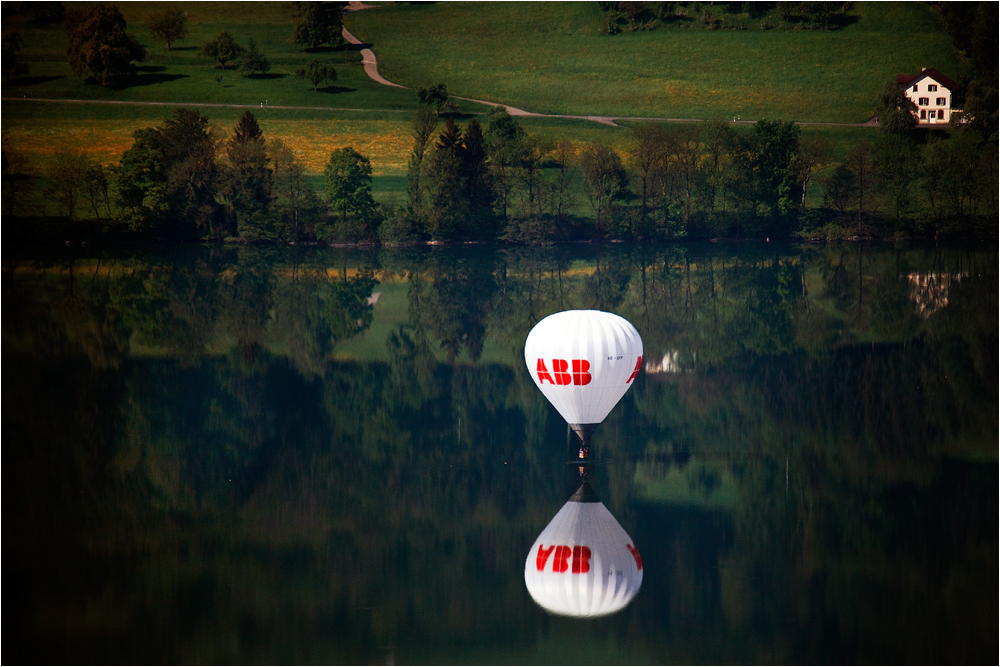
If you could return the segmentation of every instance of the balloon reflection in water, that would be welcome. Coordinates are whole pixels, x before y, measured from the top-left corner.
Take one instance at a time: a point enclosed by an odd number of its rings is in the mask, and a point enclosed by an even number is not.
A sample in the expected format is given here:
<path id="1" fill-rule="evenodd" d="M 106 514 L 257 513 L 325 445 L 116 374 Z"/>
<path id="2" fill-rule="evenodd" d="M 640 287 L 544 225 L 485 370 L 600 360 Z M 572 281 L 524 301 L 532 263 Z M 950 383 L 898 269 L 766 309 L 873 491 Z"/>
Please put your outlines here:
<path id="1" fill-rule="evenodd" d="M 620 316 L 597 310 L 570 310 L 553 314 L 539 321 L 528 335 L 525 344 L 525 363 L 536 385 L 580 437 L 586 449 L 591 434 L 599 423 L 603 421 L 629 388 L 641 368 L 643 350 L 641 338 L 633 325 Z"/>
<path id="2" fill-rule="evenodd" d="M 594 493 L 585 478 L 577 490 L 537 538 L 526 559 L 524 576 L 527 589 L 535 602 L 551 613 L 577 617 L 591 617 L 611 614 L 624 608 L 634 597 L 641 586 L 643 575 L 642 559 L 636 546 L 627 533 Z"/>

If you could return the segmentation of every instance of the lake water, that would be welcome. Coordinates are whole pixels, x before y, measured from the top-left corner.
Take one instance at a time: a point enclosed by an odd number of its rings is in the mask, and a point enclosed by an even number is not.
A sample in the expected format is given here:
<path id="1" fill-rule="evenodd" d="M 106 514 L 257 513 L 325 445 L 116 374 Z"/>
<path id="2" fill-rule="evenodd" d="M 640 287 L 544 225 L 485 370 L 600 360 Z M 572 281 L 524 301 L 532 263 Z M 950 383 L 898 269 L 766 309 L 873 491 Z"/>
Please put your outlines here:
<path id="1" fill-rule="evenodd" d="M 561 247 L 552 249 L 427 248 L 383 251 L 195 246 L 133 249 L 3 249 L 3 509 L 4 661 L 50 663 L 995 663 L 998 653 L 998 249 L 755 244 L 734 245 Z M 531 544 L 577 487 L 576 441 L 530 379 L 523 360 L 524 337 L 541 317 L 573 307 L 617 312 L 635 325 L 644 342 L 644 372 L 592 437 L 590 485 L 642 552 L 644 576 L 638 595 L 619 613 L 591 620 L 550 615 L 532 600 L 523 573 Z"/>

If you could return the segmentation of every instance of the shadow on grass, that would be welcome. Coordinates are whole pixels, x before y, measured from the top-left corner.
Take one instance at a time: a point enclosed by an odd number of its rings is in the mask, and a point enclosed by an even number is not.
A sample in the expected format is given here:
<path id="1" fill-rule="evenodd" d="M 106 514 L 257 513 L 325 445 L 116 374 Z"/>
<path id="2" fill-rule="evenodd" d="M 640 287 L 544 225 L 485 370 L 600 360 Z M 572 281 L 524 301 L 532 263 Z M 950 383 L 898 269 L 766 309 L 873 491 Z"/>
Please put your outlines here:
<path id="1" fill-rule="evenodd" d="M 183 74 L 150 73 L 148 74 L 138 74 L 134 76 L 125 77 L 117 84 L 109 87 L 115 90 L 121 91 L 127 88 L 140 87 L 170 82 L 185 78 L 189 78 L 189 75 Z"/>
<path id="2" fill-rule="evenodd" d="M 487 109 L 484 105 L 484 111 L 479 113 L 471 112 L 440 112 L 440 119 L 452 119 L 456 121 L 466 121 L 484 115 Z"/>
<path id="3" fill-rule="evenodd" d="M 354 92 L 356 89 L 344 86 L 330 85 L 332 86 L 328 86 L 320 87 L 315 91 L 317 92 L 329 94 L 337 94 L 350 92 Z"/>
<path id="4" fill-rule="evenodd" d="M 338 46 L 320 45 L 321 46 L 307 48 L 303 50 L 305 53 L 312 54 L 323 54 L 353 50 L 353 45 L 346 43 Z"/>
<path id="5" fill-rule="evenodd" d="M 287 73 L 263 73 L 261 74 L 255 74 L 247 75 L 245 78 L 256 80 L 270 80 L 283 78 L 289 76 Z"/>
<path id="6" fill-rule="evenodd" d="M 170 52 L 179 51 L 191 51 L 200 50 L 200 47 L 194 46 L 183 46 L 181 47 L 175 46 L 170 49 Z"/>
<path id="7" fill-rule="evenodd" d="M 54 76 L 35 76 L 21 77 L 16 79 L 10 83 L 4 83 L 4 88 L 38 85 L 52 81 L 65 78 L 65 75 L 56 75 Z"/>

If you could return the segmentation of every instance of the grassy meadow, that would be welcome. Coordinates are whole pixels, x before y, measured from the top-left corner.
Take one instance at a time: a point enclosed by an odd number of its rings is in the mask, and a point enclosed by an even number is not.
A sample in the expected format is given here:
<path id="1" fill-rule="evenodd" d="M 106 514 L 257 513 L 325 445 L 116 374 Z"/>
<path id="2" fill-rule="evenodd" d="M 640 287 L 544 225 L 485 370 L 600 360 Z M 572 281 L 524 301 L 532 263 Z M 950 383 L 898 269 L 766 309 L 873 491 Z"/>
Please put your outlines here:
<path id="1" fill-rule="evenodd" d="M 679 118 L 734 118 L 858 123 L 870 118 L 879 90 L 896 74 L 933 66 L 955 79 L 966 72 L 950 40 L 938 24 L 935 10 L 926 3 L 860 3 L 851 11 L 858 21 L 838 31 L 714 31 L 681 25 L 662 26 L 653 31 L 604 36 L 599 33 L 601 15 L 597 3 L 439 3 L 385 6 L 348 15 L 344 22 L 357 37 L 372 44 L 384 77 L 410 87 L 444 82 L 452 94 L 507 103 L 533 112 Z"/>
<path id="2" fill-rule="evenodd" d="M 737 116 L 791 120 L 857 122 L 867 119 L 881 83 L 896 73 L 933 65 L 955 77 L 965 72 L 932 7 L 916 3 L 857 3 L 854 23 L 838 31 L 716 31 L 672 25 L 652 31 L 600 36 L 600 12 L 595 3 L 433 3 L 424 5 L 385 5 L 347 15 L 345 23 L 360 38 L 373 44 L 384 76 L 412 88 L 444 82 L 453 94 L 504 102 L 534 111 L 566 114 L 712 118 Z M 62 24 L 37 24 L 16 15 L 4 17 L 3 31 L 17 30 L 23 38 L 21 58 L 30 65 L 29 75 L 3 86 L 2 133 L 4 148 L 26 154 L 31 172 L 42 173 L 66 151 L 80 151 L 106 164 L 115 163 L 131 145 L 134 130 L 162 123 L 179 106 L 202 104 L 218 137 L 226 137 L 245 108 L 252 109 L 268 139 L 280 139 L 293 149 L 318 188 L 331 151 L 349 145 L 371 159 L 376 199 L 399 204 L 405 199 L 407 162 L 412 145 L 409 120 L 416 103 L 414 91 L 382 86 L 366 78 L 358 52 L 345 49 L 306 53 L 291 42 L 297 15 L 292 3 L 118 2 L 132 34 L 147 47 L 148 57 L 128 86 L 106 88 L 73 75 L 65 59 L 66 35 Z M 579 151 L 588 142 L 601 141 L 612 145 L 627 161 L 632 150 L 629 128 L 640 121 L 621 121 L 619 128 L 574 118 L 519 118 L 528 134 L 573 142 Z M 252 37 L 273 66 L 263 78 L 247 78 L 200 55 L 201 46 L 224 30 L 245 46 Z M 175 8 L 187 12 L 189 33 L 169 50 L 145 28 L 149 14 Z M 871 128 L 802 126 L 802 137 L 817 133 L 829 139 L 838 162 L 852 145 L 874 137 Z M 310 84 L 293 77 L 294 70 L 313 58 L 336 61 L 338 79 L 313 91 Z M 461 124 L 487 110 L 483 105 L 459 102 Z M 581 213 L 590 207 L 581 190 L 576 201 Z M 89 3 L 69 3 L 69 11 L 85 11 Z M 88 101 L 84 103 L 32 101 L 28 98 Z M 47 205 L 40 198 L 33 208 L 43 212 Z"/>
<path id="3" fill-rule="evenodd" d="M 291 42 L 296 19 L 291 3 L 254 2 L 246 3 L 122 3 L 116 3 L 128 22 L 128 31 L 147 47 L 147 59 L 139 65 L 139 74 L 124 87 L 103 87 L 73 75 L 65 59 L 67 37 L 61 24 L 38 24 L 13 17 L 4 20 L 4 31 L 17 30 L 23 38 L 21 57 L 32 66 L 28 77 L 4 88 L 4 97 L 24 97 L 178 103 L 261 104 L 315 107 L 322 109 L 411 109 L 415 102 L 413 91 L 377 85 L 365 76 L 358 52 L 348 49 L 305 52 Z M 244 47 L 252 37 L 271 63 L 271 71 L 257 78 L 244 77 L 230 65 L 221 71 L 213 60 L 199 54 L 203 45 L 225 30 Z M 189 36 L 175 42 L 171 51 L 145 28 L 149 14 L 179 9 L 188 13 Z M 294 78 L 294 71 L 313 58 L 336 63 L 338 79 L 322 83 L 316 92 L 310 83 Z M 83 11 L 89 3 L 68 3 L 68 11 Z"/>

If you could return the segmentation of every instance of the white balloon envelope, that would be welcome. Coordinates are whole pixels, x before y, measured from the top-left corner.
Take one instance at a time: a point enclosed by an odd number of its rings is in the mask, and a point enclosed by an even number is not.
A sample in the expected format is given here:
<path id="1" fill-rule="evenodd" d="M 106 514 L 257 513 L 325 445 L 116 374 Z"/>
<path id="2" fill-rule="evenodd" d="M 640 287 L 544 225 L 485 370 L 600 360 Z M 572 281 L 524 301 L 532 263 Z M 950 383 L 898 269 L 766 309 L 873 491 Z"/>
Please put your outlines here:
<path id="1" fill-rule="evenodd" d="M 603 421 L 632 384 L 641 367 L 643 350 L 641 338 L 633 325 L 619 315 L 595 310 L 571 310 L 553 314 L 541 320 L 529 333 L 525 343 L 525 363 L 536 385 L 569 424 L 586 443 L 597 424 Z"/>
<path id="2" fill-rule="evenodd" d="M 629 603 L 640 589 L 643 577 L 641 556 L 633 541 L 584 480 L 577 491 L 539 535 L 527 557 L 525 565 L 525 584 L 534 601 L 551 613 L 577 617 L 601 616 L 619 611 Z"/>

